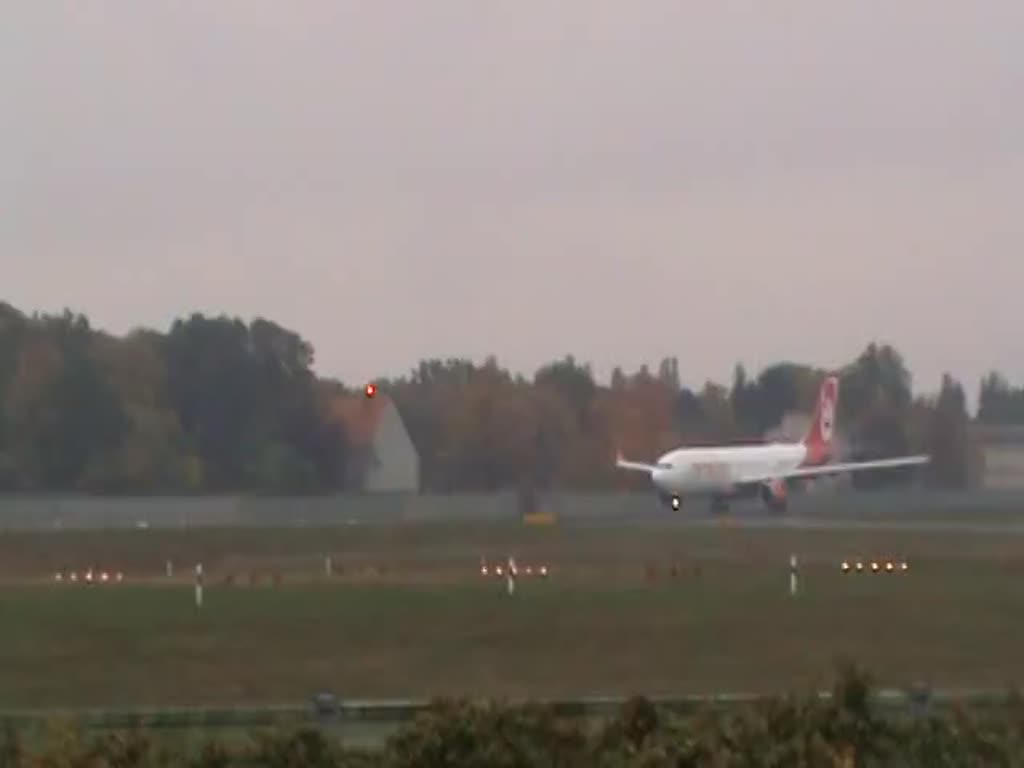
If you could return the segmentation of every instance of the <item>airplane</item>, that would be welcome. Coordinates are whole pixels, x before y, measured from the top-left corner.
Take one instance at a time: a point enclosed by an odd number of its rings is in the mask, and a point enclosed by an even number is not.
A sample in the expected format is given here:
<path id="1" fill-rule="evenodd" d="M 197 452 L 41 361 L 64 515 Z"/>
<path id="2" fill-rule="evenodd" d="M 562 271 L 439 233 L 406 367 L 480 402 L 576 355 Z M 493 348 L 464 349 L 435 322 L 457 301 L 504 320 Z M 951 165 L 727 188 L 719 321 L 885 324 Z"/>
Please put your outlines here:
<path id="1" fill-rule="evenodd" d="M 926 454 L 859 462 L 830 463 L 833 456 L 833 430 L 839 391 L 839 378 L 833 375 L 825 378 L 821 386 L 812 422 L 803 440 L 797 443 L 775 443 L 759 445 L 679 448 L 664 454 L 653 463 L 626 460 L 619 451 L 615 465 L 621 469 L 648 473 L 659 497 L 670 504 L 673 510 L 680 510 L 683 496 L 710 496 L 712 512 L 726 512 L 730 500 L 741 496 L 744 490 L 756 492 L 768 508 L 777 511 L 786 511 L 789 480 L 875 469 L 927 464 L 931 459 Z"/>

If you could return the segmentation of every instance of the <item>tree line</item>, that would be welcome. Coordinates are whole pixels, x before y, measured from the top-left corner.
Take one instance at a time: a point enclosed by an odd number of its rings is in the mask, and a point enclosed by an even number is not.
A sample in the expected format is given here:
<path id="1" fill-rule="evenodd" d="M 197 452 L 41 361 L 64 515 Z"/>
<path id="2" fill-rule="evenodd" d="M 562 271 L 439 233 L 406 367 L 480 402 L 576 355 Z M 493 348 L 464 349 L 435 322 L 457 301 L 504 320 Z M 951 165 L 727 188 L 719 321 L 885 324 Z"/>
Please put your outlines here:
<path id="1" fill-rule="evenodd" d="M 166 332 L 139 330 L 117 337 L 93 328 L 81 313 L 26 314 L 0 303 L 0 491 L 139 494 L 260 493 L 324 493 L 346 490 L 346 468 L 359 452 L 332 408 L 334 398 L 358 395 L 364 383 L 352 387 L 314 374 L 314 348 L 300 335 L 269 320 L 195 314 L 174 321 Z M 589 366 L 569 356 L 542 366 L 531 378 L 513 373 L 491 358 L 480 364 L 465 359 L 423 360 L 405 376 L 375 381 L 380 391 L 395 401 L 420 456 L 424 491 L 493 490 L 527 486 L 602 489 L 632 487 L 643 479 L 613 469 L 616 449 L 643 460 L 675 446 L 758 440 L 790 414 L 810 412 L 824 370 L 808 365 L 782 361 L 751 376 L 740 364 L 728 385 L 710 381 L 695 390 L 682 385 L 677 358 L 632 372 L 615 369 L 608 384 L 597 382 Z M 945 487 L 967 487 L 980 471 L 979 451 L 971 441 L 963 386 L 947 374 L 934 394 L 914 393 L 904 360 L 892 346 L 871 344 L 842 370 L 838 428 L 847 456 L 858 459 L 924 451 L 934 456 L 927 481 Z M 1013 424 L 1024 419 L 1024 393 L 993 373 L 983 381 L 979 421 Z M 904 481 L 906 471 L 890 470 L 858 476 L 864 486 Z"/>
<path id="2" fill-rule="evenodd" d="M 991 425 L 1024 425 L 1024 387 L 1013 387 L 1000 373 L 992 372 L 982 379 L 979 396 L 979 405 L 977 419 L 980 423 Z"/>

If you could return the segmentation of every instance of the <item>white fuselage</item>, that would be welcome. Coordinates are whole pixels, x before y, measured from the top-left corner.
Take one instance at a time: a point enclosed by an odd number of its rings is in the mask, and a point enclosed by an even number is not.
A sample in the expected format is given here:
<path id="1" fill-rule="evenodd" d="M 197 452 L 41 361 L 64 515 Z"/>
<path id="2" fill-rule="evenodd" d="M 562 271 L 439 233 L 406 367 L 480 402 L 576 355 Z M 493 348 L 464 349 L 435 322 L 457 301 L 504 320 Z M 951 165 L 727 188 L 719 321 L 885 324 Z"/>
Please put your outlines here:
<path id="1" fill-rule="evenodd" d="M 763 445 L 676 449 L 661 456 L 657 462 L 658 468 L 651 473 L 652 483 L 665 494 L 682 495 L 697 493 L 728 493 L 744 483 L 758 482 L 777 473 L 782 475 L 802 465 L 807 457 L 807 449 L 802 443 L 776 444 Z"/>

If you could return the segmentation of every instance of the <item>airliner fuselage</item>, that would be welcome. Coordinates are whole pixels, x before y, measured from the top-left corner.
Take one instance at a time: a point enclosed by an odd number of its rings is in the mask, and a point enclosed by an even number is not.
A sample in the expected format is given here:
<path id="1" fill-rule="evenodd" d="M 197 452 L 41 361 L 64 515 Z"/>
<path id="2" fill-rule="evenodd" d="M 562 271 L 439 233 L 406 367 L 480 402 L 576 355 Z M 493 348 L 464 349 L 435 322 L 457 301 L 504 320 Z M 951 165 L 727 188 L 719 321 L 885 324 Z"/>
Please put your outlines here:
<path id="1" fill-rule="evenodd" d="M 739 485 L 762 482 L 765 478 L 785 476 L 803 464 L 807 457 L 806 447 L 801 444 L 775 444 L 765 445 L 675 449 L 659 457 L 651 474 L 652 483 L 658 490 L 671 495 L 684 495 L 692 493 L 729 493 Z"/>

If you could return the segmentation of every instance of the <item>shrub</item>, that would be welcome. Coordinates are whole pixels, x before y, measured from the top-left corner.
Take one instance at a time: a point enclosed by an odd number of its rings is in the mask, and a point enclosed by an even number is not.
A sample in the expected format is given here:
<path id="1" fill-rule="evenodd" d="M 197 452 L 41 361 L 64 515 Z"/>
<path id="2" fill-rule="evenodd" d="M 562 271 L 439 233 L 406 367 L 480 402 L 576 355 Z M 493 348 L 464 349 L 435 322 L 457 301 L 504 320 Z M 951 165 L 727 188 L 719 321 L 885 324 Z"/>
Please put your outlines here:
<path id="1" fill-rule="evenodd" d="M 269 735 L 260 735 L 254 757 L 257 762 L 267 768 L 292 768 L 292 766 L 302 766 L 306 768 L 333 768 L 337 761 L 337 750 L 322 731 L 310 728 L 302 728 L 290 733 Z"/>
<path id="2" fill-rule="evenodd" d="M 482 768 L 516 768 L 539 765 L 563 768 L 586 765 L 586 738 L 579 725 L 555 717 L 549 708 L 537 705 L 517 706 L 504 706 L 494 703 L 473 703 L 465 701 L 436 701 L 431 708 L 390 741 L 387 749 L 390 765 L 396 768 L 418 768 L 422 766 Z"/>
<path id="3" fill-rule="evenodd" d="M 307 727 L 255 736 L 248 746 L 232 746 L 213 740 L 190 755 L 157 748 L 143 729 L 87 737 L 67 724 L 52 726 L 44 744 L 28 751 L 20 734 L 8 727 L 0 737 L 0 768 L 156 768 L 186 766 L 193 768 L 508 768 L 637 768 L 705 766 L 713 767 L 815 768 L 822 766 L 902 768 L 963 765 L 1024 766 L 1024 705 L 1019 696 L 1010 696 L 1001 706 L 883 717 L 873 699 L 870 677 L 852 665 L 841 667 L 830 699 L 791 696 L 772 698 L 744 707 L 676 712 L 661 709 L 642 697 L 631 698 L 614 718 L 592 733 L 579 718 L 560 716 L 550 707 L 533 704 L 520 706 L 452 700 L 438 701 L 376 751 L 360 752 L 347 749 L 326 731 Z"/>

